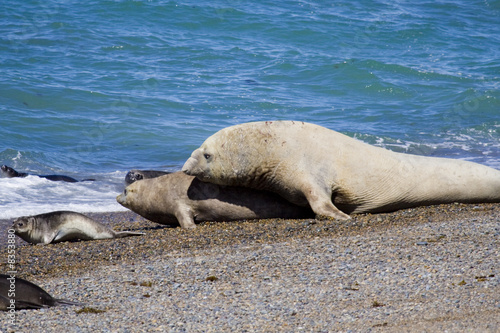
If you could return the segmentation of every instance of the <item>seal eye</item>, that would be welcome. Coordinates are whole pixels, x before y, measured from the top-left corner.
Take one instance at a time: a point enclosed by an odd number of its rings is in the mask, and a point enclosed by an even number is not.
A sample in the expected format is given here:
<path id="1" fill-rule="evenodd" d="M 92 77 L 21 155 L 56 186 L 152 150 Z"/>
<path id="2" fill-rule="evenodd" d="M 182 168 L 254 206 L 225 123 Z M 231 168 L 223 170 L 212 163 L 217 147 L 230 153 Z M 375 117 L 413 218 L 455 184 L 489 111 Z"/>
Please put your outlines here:
<path id="1" fill-rule="evenodd" d="M 207 160 L 211 158 L 211 155 L 209 154 L 204 154 L 205 159 Z"/>

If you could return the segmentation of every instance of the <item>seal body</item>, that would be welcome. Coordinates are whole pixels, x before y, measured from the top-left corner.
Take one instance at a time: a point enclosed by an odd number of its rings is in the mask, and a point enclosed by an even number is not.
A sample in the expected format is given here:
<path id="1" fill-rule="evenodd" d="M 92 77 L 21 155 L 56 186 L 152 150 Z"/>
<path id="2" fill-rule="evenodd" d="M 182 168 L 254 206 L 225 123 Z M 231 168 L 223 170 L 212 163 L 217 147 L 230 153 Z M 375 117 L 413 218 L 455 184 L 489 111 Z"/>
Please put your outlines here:
<path id="1" fill-rule="evenodd" d="M 4 165 L 3 164 L 0 168 L 3 177 L 11 178 L 22 177 L 20 178 L 26 177 L 31 174 L 16 171 L 16 170 L 8 166 Z M 68 176 L 62 175 L 34 175 L 36 176 L 47 179 L 53 181 L 78 182 L 80 182 L 76 179 Z M 96 179 L 85 179 L 81 181 L 93 181 Z"/>
<path id="2" fill-rule="evenodd" d="M 314 213 L 307 207 L 300 207 L 289 202 L 274 193 L 255 190 L 249 188 L 224 186 L 203 182 L 192 176 L 187 175 L 182 172 L 177 172 L 152 179 L 145 179 L 137 181 L 126 187 L 123 193 L 116 198 L 119 203 L 146 218 L 157 223 L 169 225 L 179 225 L 183 228 L 195 228 L 195 222 L 206 221 L 225 221 L 249 219 L 278 218 L 297 218 L 314 217 Z"/>
<path id="3" fill-rule="evenodd" d="M 34 244 L 46 244 L 79 239 L 84 240 L 91 240 L 117 238 L 142 235 L 142 233 L 124 231 L 120 232 L 116 232 L 96 221 L 82 214 L 69 211 L 57 211 L 39 215 L 20 217 L 15 220 L 12 227 L 16 235 L 28 242 Z"/>
<path id="4" fill-rule="evenodd" d="M 126 174 L 125 179 L 125 185 L 129 185 L 138 180 L 155 178 L 161 176 L 168 174 L 170 174 L 170 172 L 161 171 L 153 170 L 139 170 L 133 169 L 135 170 L 131 170 Z"/>
<path id="5" fill-rule="evenodd" d="M 0 310 L 4 311 L 8 311 L 14 308 L 15 310 L 26 309 L 37 309 L 61 305 L 81 305 L 78 303 L 60 299 L 55 299 L 43 289 L 33 283 L 26 280 L 9 275 L 0 274 Z"/>
<path id="6" fill-rule="evenodd" d="M 200 180 L 217 184 L 248 187 L 276 192 L 291 202 L 300 205 L 309 205 L 316 214 L 333 218 L 346 219 L 350 213 L 383 212 L 423 205 L 457 202 L 469 203 L 488 202 L 500 202 L 500 171 L 478 164 L 466 161 L 404 154 L 369 145 L 329 129 L 313 124 L 291 121 L 272 121 L 241 124 L 223 129 L 208 138 L 187 160 L 182 169 L 187 174 L 197 176 Z"/>

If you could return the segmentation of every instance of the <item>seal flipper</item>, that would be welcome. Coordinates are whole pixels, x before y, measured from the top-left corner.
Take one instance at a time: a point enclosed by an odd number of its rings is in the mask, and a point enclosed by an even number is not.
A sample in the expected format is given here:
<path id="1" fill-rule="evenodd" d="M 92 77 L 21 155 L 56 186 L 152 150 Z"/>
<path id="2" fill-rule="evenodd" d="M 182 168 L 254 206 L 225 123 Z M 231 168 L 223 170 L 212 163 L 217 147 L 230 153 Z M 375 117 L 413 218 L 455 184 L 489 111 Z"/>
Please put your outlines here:
<path id="1" fill-rule="evenodd" d="M 195 225 L 193 214 L 189 206 L 181 205 L 175 210 L 174 214 L 182 228 L 191 229 L 197 228 L 196 227 L 196 223 Z"/>
<path id="2" fill-rule="evenodd" d="M 59 231 L 52 240 L 51 242 L 53 243 L 66 241 L 78 239 L 83 240 L 90 240 L 94 238 L 89 238 L 89 237 L 86 233 L 79 229 L 75 228 L 64 228 L 60 230 Z M 109 238 L 113 238 L 111 237 L 106 237 Z"/>
<path id="3" fill-rule="evenodd" d="M 341 211 L 333 204 L 331 199 L 332 193 L 325 192 L 324 190 L 315 187 L 311 185 L 307 190 L 303 192 L 313 211 L 316 215 L 329 217 L 330 218 L 338 219 L 342 220 L 351 219 L 351 217 Z"/>
<path id="4" fill-rule="evenodd" d="M 114 231 L 114 237 L 116 238 L 120 238 L 132 236 L 141 236 L 146 234 L 144 233 L 137 232 L 125 231 Z"/>
<path id="5" fill-rule="evenodd" d="M 54 305 L 61 306 L 80 306 L 84 304 L 77 302 L 75 302 L 63 299 L 54 299 Z"/>

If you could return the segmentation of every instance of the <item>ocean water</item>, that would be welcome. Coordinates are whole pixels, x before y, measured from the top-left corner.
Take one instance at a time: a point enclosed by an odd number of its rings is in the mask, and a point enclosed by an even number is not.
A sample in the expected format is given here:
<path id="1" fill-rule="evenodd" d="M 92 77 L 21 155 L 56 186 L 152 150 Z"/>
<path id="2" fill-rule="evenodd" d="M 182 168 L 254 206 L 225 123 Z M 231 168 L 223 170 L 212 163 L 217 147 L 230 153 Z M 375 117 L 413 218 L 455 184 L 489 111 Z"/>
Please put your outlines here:
<path id="1" fill-rule="evenodd" d="M 86 212 L 123 210 L 114 198 L 122 191 L 124 175 L 132 168 L 176 171 L 205 138 L 222 128 L 247 121 L 287 119 L 311 122 L 333 129 L 372 144 L 407 153 L 464 159 L 500 168 L 500 1 L 270 1 L 72 1 L 11 0 L 3 2 L 0 14 L 0 163 L 34 174 L 64 174 L 78 179 L 95 178 L 95 182 L 69 183 L 53 182 L 37 177 L 0 179 L 0 219 L 64 209 Z"/>

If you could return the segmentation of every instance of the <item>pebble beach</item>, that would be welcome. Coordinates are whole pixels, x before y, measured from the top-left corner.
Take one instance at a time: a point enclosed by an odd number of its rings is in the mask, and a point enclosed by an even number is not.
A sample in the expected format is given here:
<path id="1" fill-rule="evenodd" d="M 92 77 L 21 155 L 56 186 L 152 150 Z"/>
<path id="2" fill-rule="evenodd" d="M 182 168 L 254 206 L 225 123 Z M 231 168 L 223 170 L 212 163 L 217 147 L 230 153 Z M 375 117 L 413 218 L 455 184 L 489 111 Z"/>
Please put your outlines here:
<path id="1" fill-rule="evenodd" d="M 107 240 L 70 242 L 34 246 L 16 239 L 16 262 L 17 276 L 36 283 L 53 296 L 81 303 L 77 306 L 62 306 L 36 310 L 23 310 L 15 312 L 15 326 L 6 313 L 0 313 L 1 332 L 214 332 L 500 332 L 500 204 L 467 205 L 453 204 L 403 210 L 387 214 L 357 215 L 345 222 L 326 220 L 283 220 L 279 219 L 201 223 L 194 231 L 154 224 L 131 212 L 88 214 L 117 230 L 144 231 L 144 236 Z M 3 271 L 7 271 L 7 250 L 3 246 L 1 252 Z"/>

